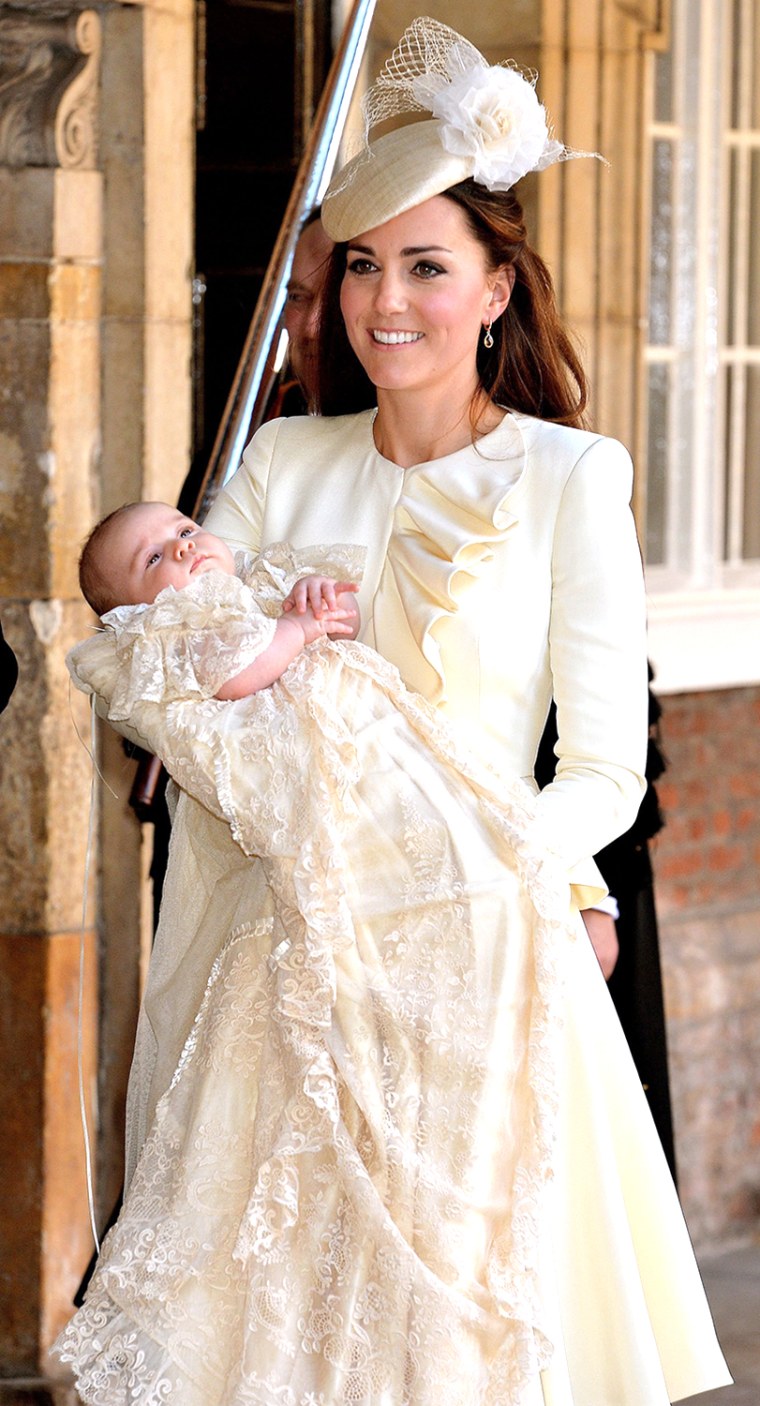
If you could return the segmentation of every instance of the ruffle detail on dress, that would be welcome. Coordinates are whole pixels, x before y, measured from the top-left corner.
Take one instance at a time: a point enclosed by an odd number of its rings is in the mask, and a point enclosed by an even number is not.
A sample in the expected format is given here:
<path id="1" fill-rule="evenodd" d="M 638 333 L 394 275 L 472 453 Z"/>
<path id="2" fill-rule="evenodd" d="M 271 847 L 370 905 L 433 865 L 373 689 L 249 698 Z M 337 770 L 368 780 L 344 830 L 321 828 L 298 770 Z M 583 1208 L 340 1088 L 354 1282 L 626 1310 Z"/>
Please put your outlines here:
<path id="1" fill-rule="evenodd" d="M 221 686 L 263 653 L 272 641 L 276 625 L 262 613 L 251 590 L 235 576 L 214 570 L 206 572 L 178 592 L 171 586 L 161 592 L 152 604 L 118 606 L 103 616 L 103 622 L 115 637 L 115 676 L 109 703 L 109 717 L 116 721 L 131 718 L 139 702 L 167 704 L 182 699 L 205 699 L 213 697 Z"/>
<path id="2" fill-rule="evenodd" d="M 486 574 L 498 544 L 518 520 L 509 501 L 526 465 L 526 450 L 518 418 L 509 412 L 499 426 L 471 447 L 466 458 L 461 452 L 406 472 L 387 554 L 387 568 L 375 607 L 375 642 L 380 653 L 402 660 L 404 681 L 437 705 L 446 699 L 445 671 L 434 630 L 442 617 L 455 614 L 469 589 Z"/>
<path id="3" fill-rule="evenodd" d="M 320 545 L 298 549 L 285 542 L 271 544 L 260 556 L 243 550 L 235 554 L 236 568 L 243 579 L 250 585 L 262 610 L 269 616 L 280 616 L 283 602 L 300 578 L 309 575 L 321 575 L 331 577 L 338 581 L 361 584 L 366 558 L 366 548 L 350 544 Z"/>

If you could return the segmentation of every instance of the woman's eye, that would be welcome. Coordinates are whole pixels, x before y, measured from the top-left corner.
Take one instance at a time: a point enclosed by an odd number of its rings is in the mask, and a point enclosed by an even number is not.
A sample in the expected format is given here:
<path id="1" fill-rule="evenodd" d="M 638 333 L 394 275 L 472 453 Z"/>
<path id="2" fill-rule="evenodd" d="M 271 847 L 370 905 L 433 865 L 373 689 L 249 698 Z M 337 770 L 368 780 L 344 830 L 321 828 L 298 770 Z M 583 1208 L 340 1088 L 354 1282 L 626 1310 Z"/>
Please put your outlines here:
<path id="1" fill-rule="evenodd" d="M 414 267 L 414 273 L 418 276 L 424 279 L 430 279 L 445 272 L 444 269 L 439 265 L 426 261 L 419 261 Z"/>
<path id="2" fill-rule="evenodd" d="M 347 262 L 347 272 L 361 276 L 376 271 L 376 265 L 369 260 L 364 258 L 357 258 Z"/>

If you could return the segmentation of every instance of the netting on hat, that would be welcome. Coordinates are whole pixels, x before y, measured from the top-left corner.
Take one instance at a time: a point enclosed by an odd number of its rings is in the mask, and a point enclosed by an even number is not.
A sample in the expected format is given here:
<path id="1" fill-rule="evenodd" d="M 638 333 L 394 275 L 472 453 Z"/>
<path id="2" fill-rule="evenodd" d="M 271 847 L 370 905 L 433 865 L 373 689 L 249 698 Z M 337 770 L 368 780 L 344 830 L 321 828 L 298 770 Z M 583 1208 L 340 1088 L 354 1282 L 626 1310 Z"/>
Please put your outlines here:
<path id="1" fill-rule="evenodd" d="M 453 70 L 462 73 L 477 67 L 488 69 L 486 61 L 474 45 L 448 26 L 429 17 L 417 17 L 406 30 L 378 76 L 365 95 L 361 104 L 366 140 L 374 127 L 396 116 L 413 111 L 431 111 L 429 96 L 449 83 Z"/>

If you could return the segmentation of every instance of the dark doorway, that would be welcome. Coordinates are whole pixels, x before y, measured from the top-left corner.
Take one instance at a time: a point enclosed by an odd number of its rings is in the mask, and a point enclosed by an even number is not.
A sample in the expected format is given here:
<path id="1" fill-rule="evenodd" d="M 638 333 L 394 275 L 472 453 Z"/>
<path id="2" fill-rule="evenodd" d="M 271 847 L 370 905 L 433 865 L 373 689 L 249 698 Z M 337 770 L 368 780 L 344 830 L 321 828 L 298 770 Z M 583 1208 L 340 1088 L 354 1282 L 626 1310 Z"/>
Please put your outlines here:
<path id="1" fill-rule="evenodd" d="M 194 469 L 200 476 L 209 456 L 260 289 L 331 58 L 329 0 L 198 0 L 198 42 L 195 255 Z"/>

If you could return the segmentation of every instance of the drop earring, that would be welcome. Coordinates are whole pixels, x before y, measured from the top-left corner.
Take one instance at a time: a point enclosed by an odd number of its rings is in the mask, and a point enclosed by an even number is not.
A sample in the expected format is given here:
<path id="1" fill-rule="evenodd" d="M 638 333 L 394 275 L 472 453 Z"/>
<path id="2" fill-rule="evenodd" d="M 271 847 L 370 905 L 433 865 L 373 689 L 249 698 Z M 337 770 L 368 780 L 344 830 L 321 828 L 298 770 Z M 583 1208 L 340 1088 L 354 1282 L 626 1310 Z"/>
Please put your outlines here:
<path id="1" fill-rule="evenodd" d="M 490 318 L 488 324 L 485 330 L 485 334 L 483 340 L 484 347 L 489 350 L 494 347 L 494 340 L 491 329 L 492 327 L 492 321 Z"/>

